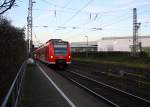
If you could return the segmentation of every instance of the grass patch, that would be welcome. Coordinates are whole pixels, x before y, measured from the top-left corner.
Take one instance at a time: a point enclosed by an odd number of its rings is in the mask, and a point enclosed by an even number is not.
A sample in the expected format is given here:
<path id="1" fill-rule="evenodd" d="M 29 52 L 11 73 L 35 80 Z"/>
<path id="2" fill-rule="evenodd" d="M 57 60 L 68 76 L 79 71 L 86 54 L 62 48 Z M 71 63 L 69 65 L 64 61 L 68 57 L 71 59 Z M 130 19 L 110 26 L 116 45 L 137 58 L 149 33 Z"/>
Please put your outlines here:
<path id="1" fill-rule="evenodd" d="M 107 64 L 120 65 L 130 67 L 142 68 L 146 68 L 150 69 L 150 58 L 144 58 L 136 57 L 138 58 L 130 57 L 115 57 L 117 56 L 113 57 L 109 57 L 110 56 L 106 57 L 97 57 L 99 58 L 90 57 L 86 58 L 88 57 L 73 57 L 73 60 L 76 60 L 90 62 L 103 63 Z"/>

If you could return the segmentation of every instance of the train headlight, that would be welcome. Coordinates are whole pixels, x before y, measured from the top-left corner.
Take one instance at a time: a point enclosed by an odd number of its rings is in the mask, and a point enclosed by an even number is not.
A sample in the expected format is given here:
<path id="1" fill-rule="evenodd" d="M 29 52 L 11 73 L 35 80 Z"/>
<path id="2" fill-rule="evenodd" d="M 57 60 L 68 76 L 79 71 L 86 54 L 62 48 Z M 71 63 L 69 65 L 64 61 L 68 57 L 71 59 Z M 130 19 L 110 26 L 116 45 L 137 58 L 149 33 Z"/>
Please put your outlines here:
<path id="1" fill-rule="evenodd" d="M 71 58 L 71 56 L 67 56 L 70 58 Z"/>
<path id="2" fill-rule="evenodd" d="M 50 59 L 51 57 L 51 59 L 55 57 L 51 56 Z"/>

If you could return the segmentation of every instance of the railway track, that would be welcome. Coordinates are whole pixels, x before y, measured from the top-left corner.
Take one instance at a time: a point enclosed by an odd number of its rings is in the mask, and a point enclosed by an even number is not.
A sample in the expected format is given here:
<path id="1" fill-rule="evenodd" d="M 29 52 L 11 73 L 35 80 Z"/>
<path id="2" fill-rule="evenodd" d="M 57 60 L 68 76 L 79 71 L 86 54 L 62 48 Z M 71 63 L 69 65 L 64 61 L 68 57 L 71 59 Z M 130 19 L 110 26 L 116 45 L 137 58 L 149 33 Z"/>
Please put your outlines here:
<path id="1" fill-rule="evenodd" d="M 135 79 L 141 79 L 145 81 L 148 81 L 149 83 L 150 79 L 150 73 L 147 71 L 143 71 L 143 70 L 139 72 L 140 71 L 133 72 L 133 70 L 129 71 L 125 70 L 124 71 L 123 73 L 127 76 L 129 76 Z M 85 69 L 84 67 L 87 66 L 89 66 L 91 70 L 95 70 L 94 71 L 96 70 L 97 72 L 97 69 L 101 69 L 99 67 L 95 66 L 92 65 L 92 66 L 88 64 L 82 63 L 78 64 L 74 63 L 76 64 L 72 64 L 71 67 L 76 68 L 82 69 L 80 68 Z M 119 71 L 115 70 L 114 72 L 113 70 L 113 74 L 121 75 Z"/>
<path id="2" fill-rule="evenodd" d="M 91 67 L 85 67 L 77 65 L 70 65 L 72 66 L 68 69 L 71 70 L 72 70 L 86 76 L 96 79 L 98 81 L 100 81 L 110 85 L 114 87 L 116 87 L 122 90 L 126 91 L 135 95 L 137 95 L 145 99 L 150 100 L 150 96 L 149 92 L 150 88 L 150 82 L 146 76 L 145 78 L 144 74 L 142 78 L 142 75 L 134 74 L 134 72 L 129 75 L 129 72 L 123 72 L 126 74 L 122 75 L 120 73 L 116 74 L 114 72 L 108 71 L 103 71 L 103 70 Z"/>
<path id="3" fill-rule="evenodd" d="M 80 74 L 72 71 L 60 71 L 59 73 L 62 75 L 66 78 L 77 84 L 79 86 L 83 88 L 91 93 L 95 95 L 101 99 L 105 100 L 108 103 L 115 107 L 134 107 L 132 106 L 137 107 L 150 107 L 150 101 L 137 96 L 131 94 L 116 88 L 106 84 L 102 82 L 97 81 L 93 79 Z"/>

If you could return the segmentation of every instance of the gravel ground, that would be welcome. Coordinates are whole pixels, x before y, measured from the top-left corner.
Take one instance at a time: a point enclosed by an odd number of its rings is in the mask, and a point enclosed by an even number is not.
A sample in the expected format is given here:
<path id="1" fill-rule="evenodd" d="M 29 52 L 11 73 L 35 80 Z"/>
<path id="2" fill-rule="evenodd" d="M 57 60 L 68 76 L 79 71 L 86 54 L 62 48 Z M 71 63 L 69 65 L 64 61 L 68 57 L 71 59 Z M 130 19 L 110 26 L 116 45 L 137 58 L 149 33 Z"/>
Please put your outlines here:
<path id="1" fill-rule="evenodd" d="M 80 61 L 73 61 L 71 65 L 67 68 L 70 70 L 72 70 L 76 72 L 82 73 L 89 76 L 94 78 L 100 81 L 102 81 L 106 83 L 114 86 L 126 91 L 128 91 L 134 94 L 136 94 L 140 96 L 150 100 L 150 92 L 149 94 L 150 88 L 150 84 L 149 86 L 150 81 L 146 75 L 150 75 L 149 72 L 150 71 L 144 71 L 144 70 L 140 72 L 140 70 L 136 71 L 134 67 L 134 69 L 129 68 L 129 71 L 125 66 L 125 69 L 121 68 L 123 67 L 114 66 L 116 67 L 109 65 L 101 65 L 96 63 L 92 63 L 88 62 L 88 63 Z M 121 75 L 120 70 L 123 70 L 128 73 L 133 74 L 131 75 L 127 75 L 125 74 Z M 146 85 L 142 83 L 141 82 L 145 81 L 145 77 L 146 79 Z M 144 78 L 141 77 L 143 76 Z M 140 77 L 137 77 L 138 76 Z"/>

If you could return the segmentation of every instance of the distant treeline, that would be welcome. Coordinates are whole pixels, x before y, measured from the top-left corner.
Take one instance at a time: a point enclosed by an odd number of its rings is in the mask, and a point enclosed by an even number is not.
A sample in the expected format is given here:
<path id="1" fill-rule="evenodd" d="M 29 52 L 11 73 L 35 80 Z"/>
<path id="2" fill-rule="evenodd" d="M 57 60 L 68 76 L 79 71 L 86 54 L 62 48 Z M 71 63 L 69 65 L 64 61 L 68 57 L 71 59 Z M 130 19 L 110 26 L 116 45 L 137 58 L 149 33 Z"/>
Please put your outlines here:
<path id="1" fill-rule="evenodd" d="M 25 36 L 24 29 L 22 28 L 18 28 L 13 26 L 10 21 L 9 21 L 5 18 L 1 16 L 0 17 L 0 97 L 3 96 L 4 96 L 4 92 L 8 89 L 12 81 L 17 73 L 17 72 L 20 67 L 26 56 L 26 47 Z M 0 100 L 1 102 L 1 97 Z"/>

